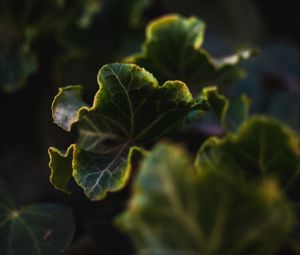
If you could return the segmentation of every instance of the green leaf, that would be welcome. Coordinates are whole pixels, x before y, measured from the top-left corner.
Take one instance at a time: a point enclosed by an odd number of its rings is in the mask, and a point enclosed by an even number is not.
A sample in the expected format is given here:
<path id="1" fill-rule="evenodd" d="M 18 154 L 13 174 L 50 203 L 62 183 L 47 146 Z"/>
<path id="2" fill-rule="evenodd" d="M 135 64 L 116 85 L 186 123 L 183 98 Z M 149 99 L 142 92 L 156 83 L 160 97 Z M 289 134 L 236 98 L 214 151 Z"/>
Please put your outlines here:
<path id="1" fill-rule="evenodd" d="M 7 46 L 11 49 L 4 50 L 6 49 L 0 45 L 0 89 L 6 92 L 13 92 L 19 89 L 25 85 L 26 80 L 29 75 L 36 71 L 36 65 L 35 56 L 23 50 L 25 44 L 19 48 L 11 48 L 11 46 Z"/>
<path id="2" fill-rule="evenodd" d="M 103 0 L 102 3 L 102 8 L 101 13 L 102 15 L 110 20 L 115 22 L 122 21 L 121 26 L 137 27 L 141 21 L 143 12 L 152 2 L 154 0 L 129 0 L 125 1 L 119 0 Z"/>
<path id="3" fill-rule="evenodd" d="M 220 59 L 215 59 L 208 54 L 205 50 L 201 48 L 204 38 L 205 25 L 203 21 L 194 17 L 186 18 L 176 15 L 167 15 L 151 22 L 148 26 L 146 32 L 146 39 L 142 48 L 142 52 L 128 57 L 125 61 L 131 63 L 135 63 L 145 68 L 154 74 L 160 82 L 175 79 L 181 80 L 192 86 L 195 90 L 199 92 L 201 86 L 216 84 L 227 84 L 238 78 L 242 78 L 245 74 L 238 65 L 241 60 L 249 58 L 254 52 L 247 50 L 241 51 L 231 56 Z"/>
<path id="4" fill-rule="evenodd" d="M 25 85 L 26 80 L 29 75 L 36 71 L 36 56 L 29 50 L 29 46 L 31 39 L 31 34 L 29 30 L 24 31 L 22 35 L 14 25 L 13 25 L 11 21 L 7 19 L 3 14 L 3 17 L 0 10 L 0 32 L 1 36 L 0 45 L 0 89 L 6 92 L 13 92 L 19 89 Z"/>
<path id="5" fill-rule="evenodd" d="M 189 155 L 181 147 L 167 144 L 160 144 L 146 157 L 142 163 L 133 187 L 133 194 L 126 211 L 118 217 L 116 223 L 125 231 L 130 234 L 139 254 L 163 255 L 174 254 L 204 254 L 208 255 L 215 254 L 233 255 L 238 254 L 248 255 L 252 254 L 261 255 L 273 255 L 283 242 L 284 238 L 291 228 L 293 221 L 293 214 L 290 206 L 286 201 L 275 181 L 270 179 L 261 185 L 244 187 L 237 182 L 229 182 L 210 172 L 202 172 L 198 174 Z"/>
<path id="6" fill-rule="evenodd" d="M 85 84 L 87 90 L 94 91 L 94 74 L 98 71 L 98 67 L 124 57 L 134 49 L 138 48 L 143 34 L 143 29 L 145 21 L 144 11 L 155 1 L 151 0 L 90 0 L 93 4 L 87 8 L 95 11 L 93 5 L 97 4 L 100 6 L 99 11 L 93 18 L 89 27 L 68 29 L 61 34 L 61 39 L 66 49 L 66 54 L 62 55 L 55 63 L 55 72 L 56 76 L 61 82 L 61 84 L 68 84 L 70 80 L 76 81 L 80 84 Z M 85 17 L 83 17 L 81 23 L 85 24 Z M 97 36 L 98 34 L 105 35 L 111 36 Z M 83 2 L 88 2 L 85 0 L 80 0 Z M 113 34 L 112 31 L 118 31 Z"/>
<path id="7" fill-rule="evenodd" d="M 300 154 L 299 145 L 300 143 L 299 136 L 286 127 L 278 121 L 269 117 L 259 116 L 253 116 L 243 123 L 241 127 L 233 134 L 229 134 L 224 138 L 220 139 L 213 137 L 208 139 L 202 146 L 197 155 L 196 164 L 200 171 L 216 172 L 228 180 L 234 179 L 238 182 L 243 184 L 250 183 L 263 183 L 270 178 L 274 179 L 285 192 L 289 198 L 293 203 L 294 208 L 299 216 L 299 205 L 300 199 L 299 195 L 300 179 Z M 294 233 L 290 237 L 291 242 L 298 242 L 300 220 L 298 215 L 294 229 Z"/>
<path id="8" fill-rule="evenodd" d="M 133 27 L 137 27 L 141 21 L 143 16 L 143 12 L 152 4 L 153 0 L 133 0 L 133 1 L 130 7 L 129 17 L 129 24 Z M 128 0 L 127 3 L 125 4 L 128 4 Z"/>
<path id="9" fill-rule="evenodd" d="M 41 37 L 41 35 L 53 38 L 55 42 L 59 40 L 72 25 L 77 22 L 79 17 L 83 16 L 78 20 L 87 23 L 87 20 L 91 20 L 93 15 L 98 11 L 97 7 L 99 4 L 94 0 L 89 0 L 85 1 L 81 0 L 72 1 L 72 3 L 66 3 L 69 1 L 57 0 L 34 1 L 30 0 L 18 1 L 14 0 L 8 1 L 4 0 L 0 0 L 0 32 L 1 36 L 0 45 L 0 90 L 7 92 L 14 92 L 22 88 L 26 83 L 29 76 L 37 71 L 38 64 L 37 61 L 38 58 L 36 50 L 33 46 Z M 39 40 L 38 44 L 42 43 Z"/>
<path id="10" fill-rule="evenodd" d="M 178 128 L 183 124 L 188 113 L 198 109 L 207 110 L 206 101 L 202 98 L 194 100 L 186 85 L 179 81 L 167 81 L 161 87 L 150 73 L 134 64 L 116 64 L 103 65 L 98 74 L 99 89 L 94 98 L 93 106 L 89 107 L 82 101 L 80 86 L 63 87 L 53 101 L 52 110 L 54 122 L 67 131 L 70 131 L 75 122 L 78 129 L 79 135 L 77 143 L 70 146 L 66 153 L 53 148 L 49 148 L 51 174 L 50 179 L 56 188 L 68 191 L 67 183 L 72 175 L 76 182 L 82 187 L 89 198 L 95 200 L 103 198 L 108 191 L 115 191 L 121 189 L 128 180 L 132 166 L 132 158 L 139 154 L 143 153 L 141 147 L 160 138 Z"/>
<path id="11" fill-rule="evenodd" d="M 233 134 L 228 135 L 224 138 L 220 139 L 213 137 L 208 139 L 202 146 L 198 153 L 196 163 L 200 170 L 207 171 L 211 170 L 216 171 L 223 175 L 233 175 L 242 182 L 257 181 L 263 181 L 267 178 L 271 177 L 277 180 L 284 189 L 293 189 L 299 185 L 300 175 L 299 152 L 299 136 L 294 133 L 278 121 L 268 117 L 260 116 L 253 116 L 243 123 L 241 127 Z"/>
<path id="12" fill-rule="evenodd" d="M 243 122 L 247 120 L 249 116 L 251 101 L 246 95 L 242 95 L 237 98 L 230 100 L 229 105 L 226 112 L 225 111 L 225 116 L 224 125 L 226 130 L 232 132 L 237 130 Z"/>
<path id="13" fill-rule="evenodd" d="M 74 232 L 74 222 L 72 213 L 67 207 L 51 204 L 40 204 L 28 206 L 17 209 L 14 201 L 5 185 L 4 185 L 0 179 L 0 255 L 56 255 L 62 255 L 71 242 Z"/>
<path id="14" fill-rule="evenodd" d="M 203 88 L 202 94 L 207 100 L 209 104 L 212 111 L 217 115 L 220 120 L 220 124 L 225 131 L 234 131 L 247 119 L 249 115 L 250 105 L 250 101 L 248 97 L 244 95 L 242 95 L 238 98 L 231 100 L 228 99 L 223 95 L 218 92 L 218 88 L 214 86 L 210 87 Z"/>

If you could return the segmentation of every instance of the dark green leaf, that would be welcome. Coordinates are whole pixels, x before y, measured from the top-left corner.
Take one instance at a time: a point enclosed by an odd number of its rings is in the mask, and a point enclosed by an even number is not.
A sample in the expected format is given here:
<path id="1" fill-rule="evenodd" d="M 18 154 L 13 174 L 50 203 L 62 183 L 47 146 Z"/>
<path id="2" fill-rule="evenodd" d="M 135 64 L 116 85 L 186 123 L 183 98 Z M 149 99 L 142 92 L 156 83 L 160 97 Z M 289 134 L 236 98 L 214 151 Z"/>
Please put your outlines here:
<path id="1" fill-rule="evenodd" d="M 283 241 L 285 236 L 291 228 L 293 217 L 290 205 L 286 201 L 275 181 L 270 179 L 261 185 L 244 187 L 237 182 L 228 182 L 222 178 L 209 172 L 202 172 L 199 176 L 188 154 L 181 148 L 174 145 L 159 144 L 143 162 L 134 184 L 133 195 L 130 201 L 126 212 L 117 219 L 117 223 L 122 229 L 130 234 L 140 254 L 159 255 L 183 254 L 188 255 L 201 254 L 210 255 L 214 254 L 233 255 L 273 255 Z"/>
<path id="2" fill-rule="evenodd" d="M 199 168 L 205 171 L 210 170 L 217 171 L 225 175 L 233 175 L 238 178 L 241 178 L 241 182 L 264 180 L 271 177 L 276 179 L 284 189 L 292 189 L 299 184 L 300 175 L 299 154 L 299 137 L 286 127 L 274 119 L 262 116 L 253 116 L 246 121 L 242 125 L 233 135 L 229 135 L 224 138 L 220 139 L 213 137 L 208 139 L 202 146 L 198 153 L 196 163 Z"/>
<path id="3" fill-rule="evenodd" d="M 202 98 L 194 100 L 187 87 L 182 81 L 167 81 L 161 87 L 150 73 L 134 64 L 111 64 L 101 67 L 98 76 L 99 90 L 95 96 L 93 106 L 89 107 L 82 101 L 80 89 L 77 85 L 61 89 L 55 98 L 52 107 L 54 122 L 69 132 L 75 122 L 78 127 L 79 133 L 78 143 L 70 146 L 66 154 L 54 148 L 50 148 L 49 152 L 50 156 L 51 180 L 55 187 L 67 191 L 67 183 L 72 174 L 80 186 L 84 188 L 85 192 L 90 199 L 95 200 L 103 198 L 108 191 L 113 191 L 121 189 L 127 181 L 131 168 L 131 159 L 136 152 L 142 152 L 139 146 L 158 139 L 181 126 L 188 112 L 199 109 L 207 109 L 206 101 Z M 73 154 L 70 156 L 71 150 Z"/>
<path id="4" fill-rule="evenodd" d="M 62 55 L 56 62 L 54 67 L 56 76 L 61 82 L 61 84 L 67 84 L 71 81 L 75 81 L 80 84 L 85 84 L 86 90 L 94 91 L 94 73 L 98 71 L 99 66 L 118 60 L 129 54 L 132 50 L 137 48 L 140 43 L 143 31 L 145 15 L 142 14 L 148 6 L 155 1 L 151 0 L 90 0 L 92 3 L 100 5 L 99 12 L 93 16 L 90 26 L 82 28 L 76 27 L 67 30 L 61 34 L 61 40 L 66 48 L 66 54 Z M 96 9 L 91 5 L 87 8 L 93 10 Z M 110 36 L 96 36 L 101 34 Z M 87 0 L 81 0 L 83 3 Z M 83 17 L 82 21 L 86 20 Z"/>
<path id="5" fill-rule="evenodd" d="M 142 52 L 127 58 L 125 62 L 135 63 L 145 68 L 153 73 L 161 83 L 167 80 L 177 79 L 184 81 L 188 84 L 193 86 L 196 91 L 200 91 L 201 86 L 216 84 L 225 84 L 239 78 L 243 77 L 244 73 L 238 65 L 240 60 L 249 58 L 254 53 L 248 50 L 241 51 L 234 55 L 220 59 L 213 59 L 205 50 L 201 48 L 204 38 L 204 34 L 205 26 L 204 22 L 194 17 L 186 18 L 176 15 L 168 15 L 151 22 L 148 26 L 146 32 L 146 39 L 142 48 Z"/>
<path id="6" fill-rule="evenodd" d="M 62 206 L 51 204 L 41 204 L 28 206 L 17 209 L 13 200 L 9 192 L 3 183 L 0 181 L 0 255 L 56 255 L 63 254 L 65 249 L 68 247 L 72 239 L 74 232 L 74 225 L 72 212 L 67 208 Z"/>
<path id="7" fill-rule="evenodd" d="M 217 87 L 207 87 L 203 89 L 203 94 L 207 100 L 210 105 L 211 110 L 217 115 L 220 120 L 220 124 L 225 131 L 234 131 L 247 119 L 249 114 L 250 102 L 249 98 L 243 95 L 236 99 L 230 101 L 223 95 L 219 93 Z"/>
<path id="8" fill-rule="evenodd" d="M 37 53 L 33 45 L 41 35 L 48 35 L 58 41 L 62 34 L 72 26 L 78 26 L 77 22 L 85 24 L 92 19 L 92 16 L 100 9 L 96 0 L 78 0 L 74 1 L 70 4 L 63 0 L 56 0 L 34 1 L 30 0 L 18 1 L 14 0 L 8 1 L 4 0 L 0 0 L 0 33 L 1 37 L 0 42 L 0 89 L 9 92 L 13 92 L 19 89 L 26 84 L 28 77 L 37 70 Z"/>
<path id="9" fill-rule="evenodd" d="M 250 105 L 251 101 L 246 95 L 242 95 L 237 98 L 230 100 L 229 105 L 225 114 L 225 118 L 224 122 L 225 129 L 232 132 L 237 130 L 242 123 L 248 119 L 250 110 Z"/>
<path id="10" fill-rule="evenodd" d="M 134 26 L 138 26 L 141 21 L 143 11 L 150 5 L 153 0 L 129 0 L 125 1 L 121 0 L 103 0 L 102 3 L 102 7 L 101 14 L 110 20 L 117 22 L 121 21 L 120 25 L 131 26 L 136 27 Z"/>
<path id="11" fill-rule="evenodd" d="M 289 198 L 293 203 L 294 208 L 299 215 L 300 188 L 300 163 L 299 136 L 295 134 L 290 130 L 279 122 L 271 118 L 260 116 L 254 116 L 248 120 L 232 135 L 228 135 L 222 139 L 214 138 L 209 138 L 202 146 L 198 153 L 197 157 L 196 164 L 200 171 L 211 171 L 216 172 L 228 180 L 234 178 L 238 182 L 243 184 L 250 183 L 265 183 L 267 179 L 272 178 L 276 181 L 287 194 Z M 294 229 L 294 233 L 290 236 L 291 242 L 298 243 L 299 229 L 299 217 L 298 217 Z"/>
<path id="12" fill-rule="evenodd" d="M 23 32 L 23 34 L 15 27 L 9 19 L 2 15 L 0 10 L 0 32 L 1 36 L 0 43 L 0 89 L 8 92 L 12 92 L 21 88 L 25 84 L 27 77 L 35 71 L 36 71 L 36 58 L 34 54 L 29 50 L 29 46 L 31 39 L 31 31 L 28 30 Z"/>

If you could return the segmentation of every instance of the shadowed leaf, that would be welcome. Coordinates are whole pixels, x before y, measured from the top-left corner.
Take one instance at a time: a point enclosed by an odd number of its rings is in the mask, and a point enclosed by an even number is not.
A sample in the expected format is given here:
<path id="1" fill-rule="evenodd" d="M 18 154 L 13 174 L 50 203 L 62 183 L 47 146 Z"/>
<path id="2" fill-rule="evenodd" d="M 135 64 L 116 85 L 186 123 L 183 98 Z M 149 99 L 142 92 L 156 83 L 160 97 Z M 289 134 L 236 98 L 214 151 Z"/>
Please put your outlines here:
<path id="1" fill-rule="evenodd" d="M 9 192 L 3 183 L 0 181 L 0 254 L 3 255 L 54 255 L 52 254 L 62 255 L 71 242 L 74 232 L 74 225 L 72 212 L 67 208 L 62 206 L 51 204 L 40 204 L 28 206 L 17 209 L 13 200 Z"/>
<path id="2" fill-rule="evenodd" d="M 26 83 L 29 76 L 37 71 L 38 67 L 37 60 L 40 60 L 39 52 L 35 44 L 44 36 L 47 35 L 55 40 L 59 41 L 66 31 L 77 26 L 80 26 L 82 22 L 87 26 L 93 15 L 99 10 L 97 1 L 91 0 L 77 0 L 72 2 L 61 0 L 52 0 L 38 1 L 26 0 L 22 1 L 12 0 L 8 1 L 4 0 L 0 0 L 0 90 L 7 92 L 13 92 L 23 87 Z"/>
<path id="3" fill-rule="evenodd" d="M 220 174 L 229 175 L 233 175 L 241 180 L 241 182 L 263 180 L 270 177 L 275 178 L 281 185 L 284 189 L 291 189 L 299 183 L 300 176 L 299 153 L 299 137 L 286 127 L 279 122 L 271 118 L 262 116 L 253 116 L 243 123 L 241 127 L 233 134 L 221 139 L 213 137 L 208 139 L 202 146 L 198 153 L 196 163 L 199 168 L 205 171 L 211 170 L 220 172 Z"/>
<path id="4" fill-rule="evenodd" d="M 204 254 L 209 255 L 216 254 L 233 255 L 242 254 L 273 255 L 276 250 L 282 243 L 284 238 L 291 228 L 293 217 L 290 205 L 285 200 L 279 188 L 271 178 L 261 185 L 244 187 L 237 182 L 229 182 L 217 175 L 210 172 L 202 172 L 199 176 L 188 154 L 180 147 L 167 144 L 159 144 L 144 160 L 133 187 L 133 195 L 125 212 L 117 218 L 117 224 L 130 235 L 140 254 L 149 254 L 154 255 L 167 254 Z"/>
<path id="5" fill-rule="evenodd" d="M 249 98 L 243 95 L 238 98 L 232 100 L 228 100 L 225 96 L 219 93 L 217 87 L 205 87 L 202 93 L 205 97 L 210 105 L 211 110 L 217 115 L 220 121 L 222 128 L 226 131 L 234 131 L 248 118 L 250 107 L 250 102 Z"/>

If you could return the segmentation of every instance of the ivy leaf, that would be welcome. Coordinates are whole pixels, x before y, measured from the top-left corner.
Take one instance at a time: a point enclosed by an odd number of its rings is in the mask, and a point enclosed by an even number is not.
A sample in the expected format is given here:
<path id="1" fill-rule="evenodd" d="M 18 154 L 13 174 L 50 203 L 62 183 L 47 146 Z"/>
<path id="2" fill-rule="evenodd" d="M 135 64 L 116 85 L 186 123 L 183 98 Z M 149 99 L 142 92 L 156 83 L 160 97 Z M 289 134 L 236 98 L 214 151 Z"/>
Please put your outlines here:
<path id="1" fill-rule="evenodd" d="M 285 199 L 276 183 L 270 179 L 261 185 L 244 187 L 237 182 L 228 182 L 222 178 L 210 172 L 197 172 L 189 155 L 180 147 L 167 144 L 160 144 L 145 158 L 139 171 L 133 187 L 133 194 L 126 211 L 118 217 L 116 223 L 125 231 L 130 234 L 139 254 L 163 255 L 174 254 L 204 254 L 209 255 L 216 254 L 233 255 L 242 254 L 273 255 L 283 242 L 285 236 L 291 228 L 293 216 L 291 208 Z"/>
<path id="2" fill-rule="evenodd" d="M 125 2 L 121 0 L 106 0 L 102 1 L 102 15 L 115 22 L 122 21 L 122 25 L 126 25 L 130 27 L 137 27 L 141 21 L 142 19 L 142 15 L 146 8 L 149 7 L 153 0 L 130 0 Z"/>
<path id="3" fill-rule="evenodd" d="M 96 0 L 88 0 L 94 4 L 87 6 L 88 10 L 95 11 L 94 5 L 98 5 L 98 14 L 94 15 L 89 27 L 81 28 L 86 22 L 85 14 L 81 20 L 81 27 L 70 29 L 69 28 L 61 34 L 61 39 L 66 49 L 66 54 L 62 55 L 56 62 L 55 67 L 55 74 L 63 84 L 71 81 L 76 81 L 80 84 L 85 84 L 86 87 L 90 87 L 90 91 L 94 91 L 94 73 L 98 71 L 99 66 L 109 63 L 113 60 L 119 59 L 127 55 L 131 48 L 137 48 L 140 43 L 143 31 L 145 15 L 143 15 L 144 11 L 155 1 L 151 0 Z M 95 36 L 99 34 L 109 34 L 109 37 Z M 119 31 L 116 33 L 111 33 L 111 31 Z M 82 3 L 87 1 L 81 0 Z"/>
<path id="4" fill-rule="evenodd" d="M 78 0 L 68 3 L 68 1 L 60 0 L 30 1 L 32 0 L 17 1 L 15 0 L 8 1 L 4 0 L 0 0 L 0 32 L 1 36 L 0 43 L 0 89 L 6 92 L 14 92 L 23 87 L 26 83 L 29 76 L 37 71 L 38 66 L 37 59 L 38 59 L 36 50 L 33 46 L 41 35 L 47 35 L 59 41 L 64 33 L 79 20 L 83 23 L 87 23 L 98 10 L 98 5 L 97 1 L 91 0 L 84 1 Z"/>
<path id="5" fill-rule="evenodd" d="M 135 63 L 145 68 L 154 74 L 161 83 L 167 80 L 177 79 L 181 80 L 199 90 L 202 86 L 216 84 L 227 84 L 238 78 L 242 78 L 245 74 L 238 65 L 241 60 L 246 59 L 253 55 L 254 51 L 247 50 L 241 51 L 231 56 L 225 57 L 221 59 L 216 59 L 210 56 L 208 52 L 201 48 L 204 38 L 205 25 L 203 21 L 194 17 L 186 18 L 176 15 L 167 15 L 151 22 L 146 29 L 146 39 L 142 48 L 142 52 L 128 57 L 124 62 Z"/>
<path id="6" fill-rule="evenodd" d="M 6 92 L 13 92 L 21 88 L 25 83 L 29 75 L 36 71 L 36 56 L 29 50 L 29 46 L 31 39 L 31 30 L 26 30 L 22 35 L 15 26 L 10 23 L 13 23 L 4 16 L 0 10 L 0 32 L 1 36 L 0 45 L 0 89 Z"/>
<path id="7" fill-rule="evenodd" d="M 40 204 L 23 207 L 19 209 L 16 208 L 15 203 L 10 193 L 1 180 L 0 183 L 0 254 L 3 255 L 54 255 L 52 254 L 62 255 L 71 242 L 74 232 L 74 222 L 72 213 L 67 207 L 51 204 Z"/>
<path id="8" fill-rule="evenodd" d="M 298 215 L 292 235 L 290 237 L 290 242 L 295 243 L 295 250 L 299 249 L 298 241 L 299 237 L 300 215 L 299 205 L 300 199 L 300 152 L 299 148 L 300 141 L 299 136 L 294 133 L 278 121 L 269 117 L 259 116 L 253 116 L 245 122 L 242 125 L 234 134 L 228 134 L 225 138 L 219 139 L 214 137 L 210 138 L 203 144 L 198 153 L 196 163 L 200 171 L 210 171 L 217 172 L 226 179 L 235 179 L 240 183 L 263 183 L 269 178 L 275 179 L 293 203 L 294 208 Z"/>
<path id="9" fill-rule="evenodd" d="M 104 197 L 108 191 L 115 191 L 121 189 L 127 181 L 132 167 L 132 158 L 143 153 L 141 146 L 156 140 L 181 126 L 184 122 L 187 114 L 194 110 L 200 109 L 204 110 L 208 108 L 205 99 L 194 100 L 186 85 L 179 81 L 167 81 L 161 87 L 151 73 L 133 64 L 122 64 L 116 63 L 103 66 L 98 73 L 98 82 L 100 87 L 94 98 L 93 106 L 89 107 L 82 101 L 80 87 L 73 86 L 60 89 L 53 102 L 52 109 L 54 122 L 67 131 L 71 130 L 72 126 L 76 123 L 79 133 L 79 137 L 77 143 L 70 146 L 66 153 L 54 148 L 49 148 L 51 174 L 50 179 L 55 187 L 68 192 L 67 185 L 68 181 L 72 175 L 75 180 L 84 190 L 87 196 L 92 200 L 98 200 Z"/>
<path id="10" fill-rule="evenodd" d="M 15 47 L 9 44 L 4 47 L 2 47 L 0 42 L 0 89 L 6 92 L 13 92 L 21 88 L 25 83 L 29 75 L 36 71 L 36 65 L 35 56 L 29 52 L 25 52 L 24 47 L 26 45 L 20 46 Z"/>
<path id="11" fill-rule="evenodd" d="M 230 100 L 223 95 L 218 92 L 218 88 L 214 86 L 211 87 L 207 87 L 203 89 L 202 93 L 205 97 L 210 105 L 212 111 L 217 115 L 220 120 L 221 125 L 224 130 L 230 132 L 236 131 L 239 126 L 248 118 L 250 109 L 250 101 L 248 97 L 242 94 L 240 97 L 233 100 Z"/>
<path id="12" fill-rule="evenodd" d="M 282 187 L 288 190 L 299 186 L 300 175 L 299 152 L 299 137 L 286 127 L 276 120 L 268 117 L 260 116 L 253 116 L 243 123 L 241 127 L 233 134 L 221 139 L 213 137 L 208 139 L 202 146 L 198 153 L 196 163 L 199 168 L 206 171 L 210 170 L 217 171 L 224 175 L 233 175 L 241 179 L 242 182 L 264 180 L 271 177 L 276 179 Z"/>
<path id="13" fill-rule="evenodd" d="M 251 101 L 246 95 L 242 95 L 238 97 L 231 100 L 230 99 L 229 105 L 226 112 L 225 113 L 225 129 L 232 132 L 237 130 L 243 122 L 247 120 L 249 116 Z"/>

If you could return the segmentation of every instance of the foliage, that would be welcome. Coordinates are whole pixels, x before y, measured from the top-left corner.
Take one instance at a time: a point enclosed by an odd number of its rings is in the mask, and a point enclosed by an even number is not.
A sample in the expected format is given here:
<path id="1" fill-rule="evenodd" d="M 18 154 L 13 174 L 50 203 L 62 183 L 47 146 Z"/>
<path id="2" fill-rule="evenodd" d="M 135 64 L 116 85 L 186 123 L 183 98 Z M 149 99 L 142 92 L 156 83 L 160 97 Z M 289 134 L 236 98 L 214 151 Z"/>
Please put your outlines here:
<path id="1" fill-rule="evenodd" d="M 126 212 L 118 218 L 118 224 L 130 234 L 140 254 L 223 254 L 227 255 L 242 254 L 274 254 L 291 228 L 293 220 L 293 213 L 280 188 L 274 179 L 268 178 L 264 182 L 254 186 L 237 181 L 225 180 L 219 173 L 222 169 L 215 168 L 215 172 L 210 172 L 197 163 L 195 168 L 189 155 L 180 147 L 169 144 L 161 144 L 156 147 L 143 162 L 135 183 L 133 193 Z"/>
<path id="2" fill-rule="evenodd" d="M 125 59 L 126 62 L 135 63 L 145 68 L 154 74 L 160 82 L 175 79 L 181 80 L 192 86 L 190 87 L 199 92 L 200 88 L 206 85 L 216 84 L 221 85 L 230 83 L 236 79 L 243 77 L 244 73 L 238 64 L 241 60 L 249 58 L 254 52 L 248 50 L 240 51 L 233 55 L 219 59 L 211 57 L 207 51 L 202 48 L 204 37 L 205 25 L 203 21 L 194 17 L 184 18 L 178 15 L 168 15 L 153 21 L 147 26 L 146 35 L 146 39 L 143 45 L 141 53 L 135 54 Z"/>
<path id="3" fill-rule="evenodd" d="M 93 10 L 97 10 L 97 1 L 93 0 L 84 1 L 77 0 L 71 4 L 67 1 L 61 0 L 49 1 L 49 0 L 41 2 L 36 0 L 16 1 L 1 0 L 0 3 L 1 8 L 0 13 L 0 31 L 1 35 L 0 46 L 0 88 L 8 92 L 13 92 L 24 86 L 29 75 L 36 71 L 38 65 L 37 61 L 36 50 L 33 45 L 34 41 L 40 36 L 46 34 L 50 34 L 58 36 L 64 33 L 66 29 L 73 25 L 80 25 L 80 21 L 76 24 L 77 17 L 80 16 L 85 20 L 90 18 L 94 14 L 89 11 L 93 6 Z M 67 11 L 68 15 L 61 15 Z"/>
<path id="4" fill-rule="evenodd" d="M 187 1 L 117 0 L 45 0 L 0 0 L 0 105 L 2 119 L 0 133 L 0 176 L 12 190 L 13 197 L 0 179 L 0 255 L 50 255 L 55 254 L 78 255 L 117 254 L 202 255 L 273 255 L 300 254 L 300 189 L 299 86 L 297 48 L 291 51 L 291 46 L 279 47 L 273 40 L 268 42 L 256 25 L 263 21 L 253 7 L 259 3 L 246 4 L 237 0 L 226 3 L 194 0 Z M 254 58 L 253 45 L 262 44 L 262 54 Z M 205 23 L 195 15 L 199 15 L 209 22 L 209 30 L 204 43 Z M 273 27 L 277 34 L 289 31 L 290 25 L 281 30 L 278 24 Z M 46 149 L 48 148 L 51 185 L 47 179 L 48 174 Z M 61 84 L 85 84 L 84 90 L 80 85 L 71 85 L 57 89 Z M 49 113 L 50 103 L 53 97 L 52 108 L 53 126 Z M 210 5 L 213 13 L 204 15 Z M 286 19 L 279 19 L 281 27 L 286 23 Z M 235 28 L 243 38 L 234 33 Z M 173 13 L 179 11 L 187 16 Z M 98 70 L 97 84 L 94 80 Z"/>
<path id="5" fill-rule="evenodd" d="M 73 217 L 71 210 L 63 206 L 52 204 L 40 204 L 23 207 L 19 209 L 16 207 L 15 202 L 7 188 L 0 179 L 0 253 L 3 255 L 20 255 L 24 254 L 33 255 L 44 255 L 63 254 L 65 249 L 68 247 L 73 237 L 75 227 Z"/>
<path id="6" fill-rule="evenodd" d="M 219 175 L 226 179 L 234 179 L 239 183 L 245 184 L 252 183 L 264 183 L 269 179 L 274 179 L 276 183 L 291 201 L 295 210 L 298 215 L 294 228 L 295 233 L 291 236 L 292 243 L 300 249 L 298 241 L 300 220 L 299 217 L 299 208 L 300 194 L 299 190 L 300 180 L 300 152 L 299 147 L 300 141 L 299 136 L 287 127 L 283 125 L 277 120 L 263 116 L 253 116 L 240 126 L 236 133 L 227 135 L 226 137 L 220 139 L 215 137 L 211 137 L 204 142 L 198 152 L 196 160 L 196 165 L 203 171 L 213 172 L 217 171 Z"/>
<path id="7" fill-rule="evenodd" d="M 238 98 L 231 101 L 223 95 L 219 93 L 217 87 L 208 87 L 203 89 L 203 94 L 207 100 L 210 106 L 212 111 L 216 114 L 220 121 L 221 125 L 224 130 L 229 132 L 234 131 L 248 118 L 250 109 L 250 101 L 248 97 L 244 95 L 242 95 Z"/>
<path id="8" fill-rule="evenodd" d="M 231 173 L 236 178 L 242 183 L 249 182 L 264 182 L 266 178 L 275 178 L 283 190 L 287 191 L 295 186 L 299 185 L 300 176 L 299 147 L 299 137 L 286 127 L 281 124 L 277 121 L 273 119 L 261 116 L 253 116 L 243 123 L 236 133 L 232 134 L 220 139 L 212 137 L 205 141 L 198 153 L 196 163 L 199 167 L 205 171 L 218 171 L 225 176 Z"/>
<path id="9" fill-rule="evenodd" d="M 142 153 L 141 145 L 155 141 L 174 130 L 178 129 L 183 123 L 187 114 L 194 110 L 205 110 L 207 106 L 204 97 L 194 101 L 187 87 L 182 81 L 167 81 L 161 86 L 150 73 L 136 65 L 130 64 L 116 64 L 104 65 L 100 70 L 97 78 L 99 85 L 99 89 L 94 98 L 93 106 L 89 107 L 81 98 L 80 87 L 76 86 L 61 88 L 53 103 L 52 110 L 54 122 L 66 131 L 70 131 L 75 122 L 79 129 L 78 143 L 71 145 L 65 154 L 53 147 L 49 149 L 51 174 L 50 178 L 55 187 L 67 191 L 67 183 L 72 175 L 76 181 L 84 190 L 87 196 L 93 200 L 98 200 L 104 197 L 108 191 L 116 191 L 123 187 L 128 180 L 132 166 L 132 158 L 135 153 Z"/>
<path id="10" fill-rule="evenodd" d="M 87 0 L 89 1 L 77 0 L 72 2 L 63 0 L 47 1 L 42 3 L 36 0 L 16 1 L 1 0 L 0 23 L 1 23 L 0 30 L 1 35 L 0 46 L 0 88 L 7 92 L 13 92 L 18 90 L 26 84 L 29 76 L 37 71 L 38 67 L 38 49 L 34 46 L 41 36 L 51 36 L 55 41 L 56 47 L 60 47 L 65 51 L 53 62 L 55 63 L 54 70 L 57 76 L 63 79 L 70 78 L 67 74 L 76 75 L 76 65 L 74 65 L 74 61 L 85 61 L 90 67 L 94 65 L 92 54 L 99 52 L 99 57 L 107 60 L 112 57 L 105 55 L 113 53 L 114 45 L 110 50 L 98 51 L 99 41 L 95 40 L 91 41 L 90 38 L 100 31 L 107 33 L 115 23 L 119 30 L 116 41 L 121 41 L 125 34 L 129 35 L 130 27 L 136 27 L 139 22 L 142 11 L 150 4 L 150 0 L 135 1 L 137 0 L 125 1 L 116 0 L 112 1 Z M 73 61 L 73 68 L 69 66 L 70 61 Z M 65 69 L 65 73 L 61 73 L 61 69 Z M 121 10 L 117 13 L 115 10 Z M 121 34 L 121 29 L 124 30 Z M 89 47 L 88 51 L 85 49 Z"/>
<path id="11" fill-rule="evenodd" d="M 106 0 L 98 1 L 94 1 L 100 4 L 99 12 L 93 16 L 88 25 L 82 29 L 82 27 L 74 26 L 63 33 L 60 38 L 61 44 L 66 48 L 66 52 L 56 60 L 54 68 L 55 73 L 61 84 L 69 84 L 70 81 L 85 85 L 89 89 L 94 88 L 94 74 L 98 71 L 99 67 L 107 63 L 119 61 L 124 56 L 131 50 L 139 45 L 139 41 L 143 30 L 144 19 L 142 15 L 146 8 L 151 4 L 152 0 Z"/>

